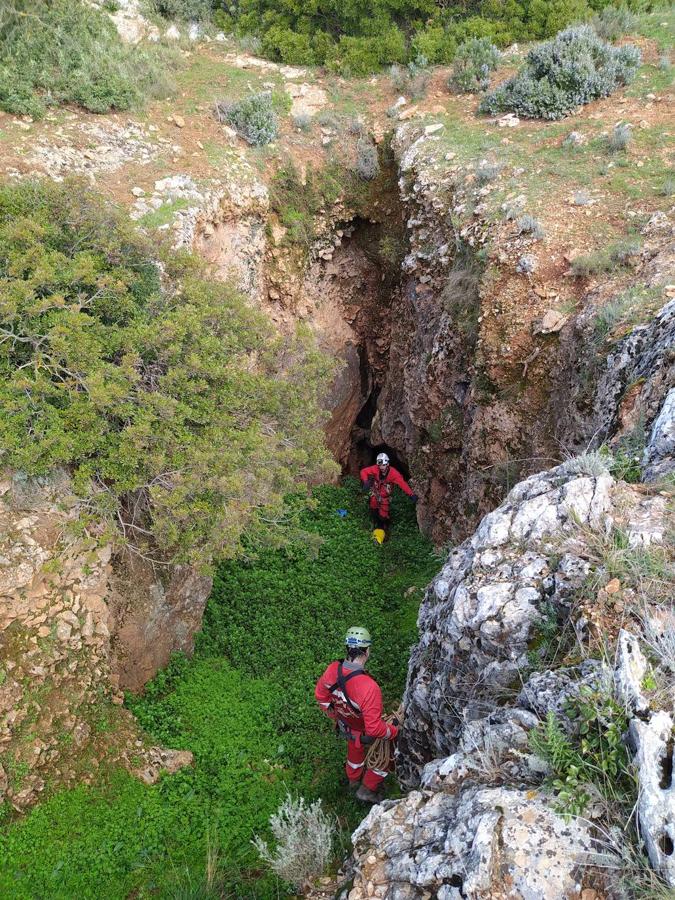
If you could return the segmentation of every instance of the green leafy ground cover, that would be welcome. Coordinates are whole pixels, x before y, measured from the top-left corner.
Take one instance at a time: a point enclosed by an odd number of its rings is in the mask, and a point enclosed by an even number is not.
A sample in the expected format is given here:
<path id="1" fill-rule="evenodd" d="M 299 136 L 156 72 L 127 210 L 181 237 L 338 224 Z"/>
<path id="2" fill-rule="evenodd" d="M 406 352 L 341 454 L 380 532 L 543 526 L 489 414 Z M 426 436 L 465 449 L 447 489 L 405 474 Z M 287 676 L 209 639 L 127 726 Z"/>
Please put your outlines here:
<path id="1" fill-rule="evenodd" d="M 282 551 L 264 550 L 255 561 L 226 563 L 219 568 L 193 660 L 180 656 L 148 686 L 145 696 L 129 700 L 134 713 L 156 741 L 194 751 L 195 765 L 149 788 L 122 771 L 103 774 L 96 788 L 82 787 L 57 794 L 22 819 L 7 826 L 0 839 L 0 895 L 4 898 L 97 898 L 198 897 L 209 842 L 218 849 L 225 880 L 223 897 L 270 898 L 285 895 L 284 887 L 264 872 L 249 840 L 254 832 L 265 833 L 268 819 L 288 790 L 312 798 L 321 796 L 347 829 L 364 814 L 340 785 L 344 749 L 313 701 L 313 684 L 327 663 L 339 653 L 342 634 L 351 623 L 367 624 L 375 638 L 372 671 L 381 683 L 388 705 L 400 699 L 410 646 L 413 642 L 420 590 L 439 566 L 417 527 L 408 498 L 396 497 L 393 508 L 395 525 L 391 542 L 381 548 L 371 542 L 364 500 L 352 482 L 345 487 L 324 486 L 316 490 L 317 509 L 303 512 L 304 527 L 322 541 L 313 554 L 298 546 Z M 349 513 L 342 519 L 336 511 L 343 508 Z"/>

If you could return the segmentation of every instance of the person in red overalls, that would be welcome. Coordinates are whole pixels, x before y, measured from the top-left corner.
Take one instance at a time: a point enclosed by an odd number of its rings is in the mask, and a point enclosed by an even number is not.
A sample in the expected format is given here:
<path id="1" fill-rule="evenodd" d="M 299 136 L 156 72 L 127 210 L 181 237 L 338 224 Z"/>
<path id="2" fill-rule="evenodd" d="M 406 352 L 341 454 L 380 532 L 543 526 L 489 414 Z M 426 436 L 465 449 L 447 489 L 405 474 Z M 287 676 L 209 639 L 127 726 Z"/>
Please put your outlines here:
<path id="1" fill-rule="evenodd" d="M 363 468 L 360 473 L 363 488 L 369 492 L 369 505 L 371 517 L 375 529 L 373 533 L 377 538 L 377 530 L 383 531 L 382 540 L 388 535 L 390 520 L 390 499 L 394 486 L 398 486 L 402 490 L 411 498 L 414 503 L 418 503 L 418 498 L 399 472 L 390 465 L 388 455 L 382 452 L 377 455 L 376 465 Z"/>
<path id="2" fill-rule="evenodd" d="M 388 773 L 377 769 L 367 769 L 364 775 L 365 759 L 369 745 L 379 738 L 394 740 L 398 732 L 397 724 L 389 724 L 383 720 L 383 709 L 381 691 L 375 680 L 364 671 L 370 654 L 371 636 L 367 629 L 360 627 L 351 627 L 345 636 L 346 656 L 344 660 L 332 662 L 327 668 L 316 684 L 315 697 L 329 718 L 336 722 L 336 731 L 347 740 L 347 752 L 346 771 L 350 790 L 356 791 L 357 799 L 369 803 L 377 803 L 381 798 L 376 792 Z"/>

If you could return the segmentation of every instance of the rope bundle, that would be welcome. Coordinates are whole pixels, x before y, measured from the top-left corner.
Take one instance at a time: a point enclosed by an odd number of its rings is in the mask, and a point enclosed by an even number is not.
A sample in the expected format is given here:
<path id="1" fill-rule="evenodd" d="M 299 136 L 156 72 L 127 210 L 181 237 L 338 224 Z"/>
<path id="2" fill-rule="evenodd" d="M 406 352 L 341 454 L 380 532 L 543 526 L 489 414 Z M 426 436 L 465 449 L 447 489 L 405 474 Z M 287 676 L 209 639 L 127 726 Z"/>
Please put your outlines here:
<path id="1" fill-rule="evenodd" d="M 377 739 L 370 747 L 366 756 L 365 762 L 368 769 L 376 769 L 382 772 L 390 771 L 393 767 L 392 765 L 394 756 L 394 745 L 392 741 L 387 739 Z M 403 707 L 401 704 L 397 710 L 384 717 L 384 721 L 391 724 L 396 717 L 400 725 L 403 721 Z"/>

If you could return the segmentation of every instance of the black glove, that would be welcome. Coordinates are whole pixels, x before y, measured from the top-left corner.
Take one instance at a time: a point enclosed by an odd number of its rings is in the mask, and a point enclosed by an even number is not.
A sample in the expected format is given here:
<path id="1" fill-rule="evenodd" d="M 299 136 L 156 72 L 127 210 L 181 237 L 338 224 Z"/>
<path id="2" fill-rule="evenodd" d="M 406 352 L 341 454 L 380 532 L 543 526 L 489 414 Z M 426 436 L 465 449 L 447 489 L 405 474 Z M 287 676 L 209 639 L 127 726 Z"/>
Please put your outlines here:
<path id="1" fill-rule="evenodd" d="M 419 498 L 416 494 L 412 494 L 410 497 L 411 501 L 415 504 L 417 504 L 419 500 Z"/>
<path id="2" fill-rule="evenodd" d="M 362 734 L 360 740 L 361 745 L 366 746 L 373 744 L 375 742 L 376 738 L 372 736 L 366 734 Z"/>

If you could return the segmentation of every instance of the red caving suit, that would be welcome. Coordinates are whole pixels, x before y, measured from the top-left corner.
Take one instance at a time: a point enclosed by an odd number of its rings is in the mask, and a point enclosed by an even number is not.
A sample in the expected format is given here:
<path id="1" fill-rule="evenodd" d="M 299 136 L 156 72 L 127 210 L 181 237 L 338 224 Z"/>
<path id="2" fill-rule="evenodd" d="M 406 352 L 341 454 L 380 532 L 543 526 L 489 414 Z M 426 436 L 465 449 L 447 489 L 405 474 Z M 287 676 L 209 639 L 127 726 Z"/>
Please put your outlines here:
<path id="1" fill-rule="evenodd" d="M 368 482 L 371 478 L 373 482 L 373 490 L 370 497 L 369 504 L 371 510 L 375 510 L 384 519 L 389 519 L 390 497 L 394 486 L 397 486 L 409 496 L 413 495 L 413 491 L 398 471 L 390 465 L 385 477 L 383 478 L 377 465 L 362 468 L 360 474 L 361 482 Z"/>
<path id="2" fill-rule="evenodd" d="M 381 691 L 376 681 L 355 663 L 348 661 L 342 663 L 345 677 L 354 672 L 360 673 L 348 679 L 345 688 L 347 695 L 338 686 L 331 692 L 330 688 L 337 685 L 339 660 L 330 664 L 316 684 L 315 697 L 328 716 L 341 724 L 354 739 L 347 741 L 346 775 L 350 781 L 357 781 L 362 777 L 368 747 L 362 746 L 360 738 L 363 733 L 376 738 L 396 738 L 398 731 L 397 727 L 384 721 Z M 363 785 L 374 792 L 388 772 L 375 769 L 368 769 L 363 778 Z"/>

